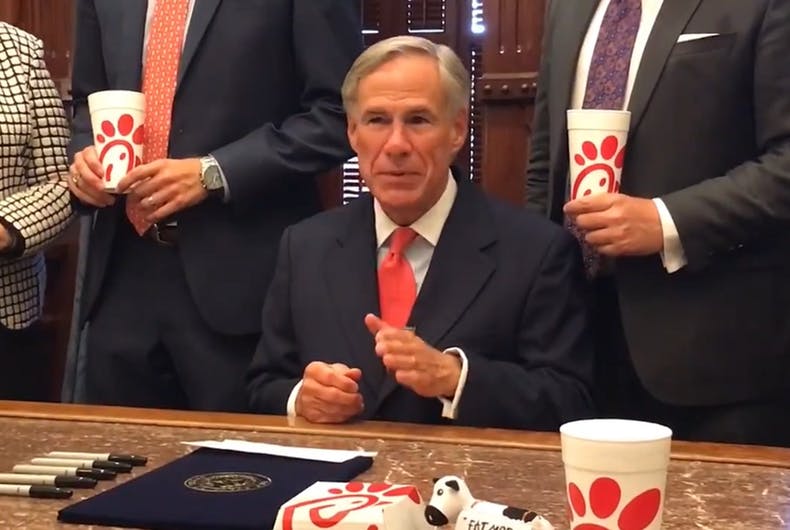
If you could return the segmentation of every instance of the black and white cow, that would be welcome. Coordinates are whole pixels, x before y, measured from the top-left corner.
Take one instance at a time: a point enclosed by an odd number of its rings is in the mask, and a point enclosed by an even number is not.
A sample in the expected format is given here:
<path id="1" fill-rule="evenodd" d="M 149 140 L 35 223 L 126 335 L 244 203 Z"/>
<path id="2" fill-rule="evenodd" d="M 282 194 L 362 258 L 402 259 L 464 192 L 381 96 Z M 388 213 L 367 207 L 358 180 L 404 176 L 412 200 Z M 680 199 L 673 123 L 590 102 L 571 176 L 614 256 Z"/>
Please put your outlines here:
<path id="1" fill-rule="evenodd" d="M 542 517 L 533 511 L 475 499 L 472 495 L 464 480 L 456 476 L 449 475 L 435 480 L 432 496 L 425 510 L 425 517 L 428 523 L 434 526 L 442 526 L 455 523 L 457 530 L 466 530 L 472 528 L 500 528 L 516 530 L 553 530 L 552 526 Z"/>

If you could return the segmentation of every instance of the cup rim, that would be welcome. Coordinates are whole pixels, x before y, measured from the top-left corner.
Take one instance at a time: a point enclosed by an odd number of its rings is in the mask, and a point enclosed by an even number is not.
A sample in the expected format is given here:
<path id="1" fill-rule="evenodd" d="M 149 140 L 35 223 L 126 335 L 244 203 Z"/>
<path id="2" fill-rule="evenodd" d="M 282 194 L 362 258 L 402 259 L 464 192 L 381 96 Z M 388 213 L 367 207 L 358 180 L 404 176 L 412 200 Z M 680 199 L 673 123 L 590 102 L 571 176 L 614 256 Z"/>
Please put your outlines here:
<path id="1" fill-rule="evenodd" d="M 99 97 L 111 95 L 126 95 L 138 97 L 140 96 L 144 96 L 144 92 L 132 90 L 122 89 L 107 89 L 93 92 L 87 97 L 95 96 Z"/>
<path id="2" fill-rule="evenodd" d="M 106 90 L 94 92 L 89 94 L 87 100 L 90 114 L 99 111 L 116 110 L 121 109 L 145 114 L 145 97 L 143 93 L 138 91 L 124 90 Z"/>
<path id="3" fill-rule="evenodd" d="M 581 440 L 612 443 L 634 443 L 660 441 L 672 438 L 672 430 L 664 425 L 645 421 L 614 418 L 596 418 L 572 421 L 561 425 L 560 430 L 561 435 Z"/>
<path id="4" fill-rule="evenodd" d="M 630 116 L 631 114 L 630 110 L 607 109 L 587 109 L 580 108 L 576 109 L 566 109 L 566 115 L 572 113 L 585 114 L 589 115 L 594 114 L 615 115 Z"/>

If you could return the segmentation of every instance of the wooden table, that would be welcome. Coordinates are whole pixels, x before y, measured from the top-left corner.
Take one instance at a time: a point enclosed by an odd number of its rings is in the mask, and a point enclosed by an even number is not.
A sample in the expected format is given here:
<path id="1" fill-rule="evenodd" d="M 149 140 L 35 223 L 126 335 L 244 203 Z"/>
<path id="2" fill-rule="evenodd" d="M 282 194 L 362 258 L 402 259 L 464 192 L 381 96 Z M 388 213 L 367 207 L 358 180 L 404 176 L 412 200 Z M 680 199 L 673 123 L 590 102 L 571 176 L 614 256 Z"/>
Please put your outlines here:
<path id="1" fill-rule="evenodd" d="M 298 421 L 291 426 L 284 417 L 0 401 L 0 472 L 52 450 L 111 451 L 136 453 L 150 457 L 148 467 L 136 469 L 135 476 L 189 452 L 180 441 L 233 438 L 330 448 L 361 448 L 380 452 L 372 468 L 359 478 L 417 485 L 424 497 L 430 497 L 432 478 L 451 473 L 466 476 L 476 497 L 534 509 L 544 514 L 559 529 L 566 529 L 563 473 L 558 434 L 371 422 L 344 426 L 317 426 Z M 790 528 L 790 449 L 674 442 L 663 525 L 666 530 L 694 529 L 727 530 L 782 530 Z M 76 526 L 58 524 L 55 518 L 58 510 L 73 501 L 90 496 L 129 478 L 121 474 L 115 482 L 101 482 L 97 490 L 76 490 L 73 500 L 59 501 L 0 496 L 0 528 L 39 529 Z"/>

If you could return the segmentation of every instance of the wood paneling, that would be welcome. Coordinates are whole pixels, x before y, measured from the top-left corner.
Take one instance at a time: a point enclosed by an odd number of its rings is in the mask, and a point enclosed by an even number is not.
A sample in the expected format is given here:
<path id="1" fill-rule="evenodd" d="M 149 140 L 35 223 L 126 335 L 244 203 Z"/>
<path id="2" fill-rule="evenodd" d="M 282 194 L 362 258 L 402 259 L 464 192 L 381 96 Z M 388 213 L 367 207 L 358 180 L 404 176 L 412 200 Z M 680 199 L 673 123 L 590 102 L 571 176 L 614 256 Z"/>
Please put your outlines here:
<path id="1" fill-rule="evenodd" d="M 484 71 L 476 84 L 483 118 L 482 129 L 482 185 L 487 191 L 514 204 L 521 204 L 524 199 L 524 182 L 528 156 L 530 131 L 540 58 L 544 15 L 546 0 L 485 0 L 483 6 L 486 29 L 482 46 Z"/>
<path id="2" fill-rule="evenodd" d="M 0 0 L 0 19 L 19 27 L 41 38 L 45 46 L 45 60 L 52 76 L 64 96 L 67 94 L 69 82 L 73 26 L 73 0 Z"/>

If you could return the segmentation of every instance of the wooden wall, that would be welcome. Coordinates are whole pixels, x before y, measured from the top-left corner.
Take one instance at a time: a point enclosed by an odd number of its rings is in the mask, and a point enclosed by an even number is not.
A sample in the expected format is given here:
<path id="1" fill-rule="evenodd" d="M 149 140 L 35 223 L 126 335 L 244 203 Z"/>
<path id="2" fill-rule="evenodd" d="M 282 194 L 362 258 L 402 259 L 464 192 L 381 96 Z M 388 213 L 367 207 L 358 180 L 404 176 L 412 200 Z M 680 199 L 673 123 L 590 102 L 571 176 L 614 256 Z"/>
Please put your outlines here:
<path id="1" fill-rule="evenodd" d="M 524 196 L 529 140 L 538 75 L 546 0 L 488 0 L 483 3 L 486 30 L 483 43 L 483 73 L 478 81 L 476 89 L 479 95 L 483 118 L 482 145 L 482 184 L 488 192 L 516 204 L 522 204 Z"/>
<path id="2" fill-rule="evenodd" d="M 0 0 L 0 20 L 7 22 L 33 33 L 44 41 L 46 49 L 45 59 L 51 74 L 56 81 L 63 94 L 67 95 L 72 43 L 73 21 L 73 0 Z"/>

